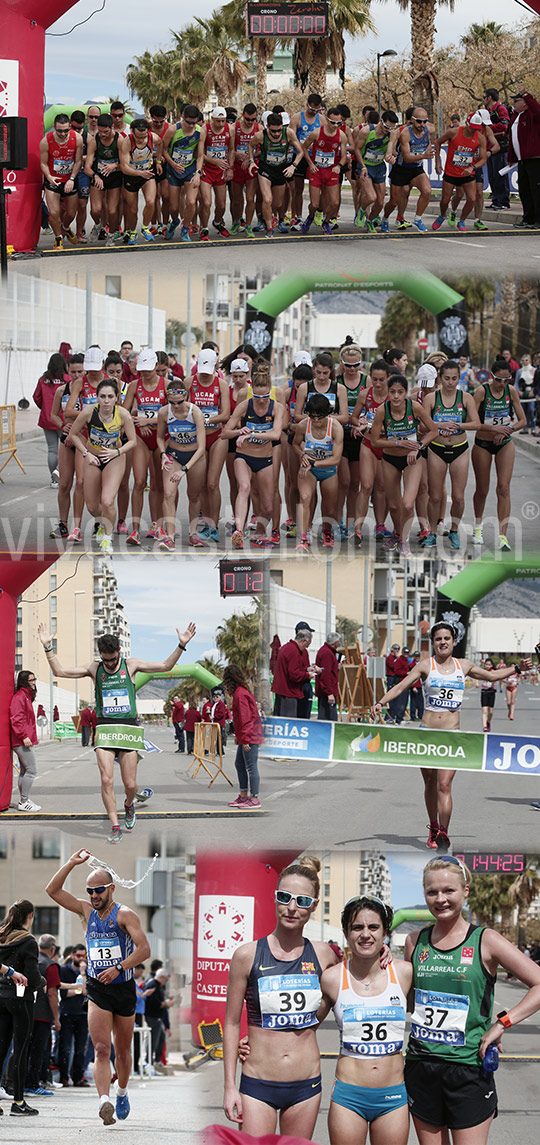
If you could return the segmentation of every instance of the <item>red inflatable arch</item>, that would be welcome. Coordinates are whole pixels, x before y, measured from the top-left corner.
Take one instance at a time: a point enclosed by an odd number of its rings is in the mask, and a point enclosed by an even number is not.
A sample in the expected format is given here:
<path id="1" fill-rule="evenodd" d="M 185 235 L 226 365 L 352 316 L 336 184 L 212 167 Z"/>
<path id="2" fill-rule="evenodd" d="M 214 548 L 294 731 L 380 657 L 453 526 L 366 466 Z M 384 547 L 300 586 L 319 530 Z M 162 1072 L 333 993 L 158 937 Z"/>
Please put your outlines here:
<path id="1" fill-rule="evenodd" d="M 28 168 L 24 171 L 5 173 L 4 183 L 12 192 L 8 199 L 8 243 L 18 251 L 34 249 L 39 238 L 41 217 L 40 207 L 42 191 L 42 178 L 39 159 L 39 144 L 43 132 L 44 74 L 45 30 L 53 24 L 74 5 L 64 0 L 0 0 L 0 42 L 3 46 L 2 54 L 5 59 L 19 62 L 18 90 L 18 115 L 28 119 Z"/>
<path id="2" fill-rule="evenodd" d="M 0 812 L 9 808 L 12 790 L 12 755 L 10 743 L 9 714 L 9 705 L 14 689 L 14 672 L 16 633 L 17 598 L 52 564 L 58 559 L 57 554 L 41 560 L 33 559 L 24 559 L 19 561 L 9 560 L 0 562 L 0 631 L 2 635 L 3 654 L 0 660 Z M 34 665 L 25 665 L 30 669 Z"/>

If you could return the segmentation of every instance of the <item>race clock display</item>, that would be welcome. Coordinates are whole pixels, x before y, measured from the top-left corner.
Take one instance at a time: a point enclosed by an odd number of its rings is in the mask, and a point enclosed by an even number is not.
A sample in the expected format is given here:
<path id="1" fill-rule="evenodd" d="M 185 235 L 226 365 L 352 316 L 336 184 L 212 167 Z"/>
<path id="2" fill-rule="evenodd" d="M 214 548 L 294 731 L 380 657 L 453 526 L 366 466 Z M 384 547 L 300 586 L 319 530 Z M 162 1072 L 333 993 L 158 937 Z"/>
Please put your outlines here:
<path id="1" fill-rule="evenodd" d="M 328 4 L 324 2 L 320 3 L 288 3 L 264 4 L 248 2 L 246 8 L 246 36 L 251 37 L 319 37 L 328 35 Z"/>
<path id="2" fill-rule="evenodd" d="M 497 873 L 516 873 L 523 872 L 527 865 L 527 856 L 523 853 L 483 852 L 473 852 L 469 853 L 455 854 L 455 858 L 460 859 L 472 873 L 492 874 Z"/>
<path id="3" fill-rule="evenodd" d="M 268 561 L 246 558 L 244 559 L 224 559 L 219 561 L 220 579 L 220 595 L 224 597 L 246 595 L 258 595 L 263 592 L 265 573 L 268 567 Z"/>

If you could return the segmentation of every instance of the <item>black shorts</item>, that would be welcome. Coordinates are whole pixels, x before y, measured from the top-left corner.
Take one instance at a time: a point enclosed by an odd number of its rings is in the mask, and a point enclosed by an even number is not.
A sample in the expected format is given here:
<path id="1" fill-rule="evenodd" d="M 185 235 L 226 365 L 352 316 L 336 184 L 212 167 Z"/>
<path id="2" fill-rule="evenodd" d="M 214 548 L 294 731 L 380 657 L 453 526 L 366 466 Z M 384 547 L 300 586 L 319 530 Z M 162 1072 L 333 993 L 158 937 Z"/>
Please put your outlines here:
<path id="1" fill-rule="evenodd" d="M 261 470 L 273 466 L 273 456 L 265 457 L 248 456 L 241 452 L 237 452 L 236 455 L 235 460 L 242 460 L 246 462 L 251 471 L 255 473 Z"/>
<path id="2" fill-rule="evenodd" d="M 288 163 L 284 167 L 268 168 L 259 163 L 258 172 L 259 175 L 269 180 L 272 186 L 272 187 L 279 186 L 279 187 L 288 185 L 291 180 L 286 178 L 283 173 L 284 169 L 290 166 L 292 164 Z"/>
<path id="3" fill-rule="evenodd" d="M 306 179 L 308 172 L 308 166 L 306 158 L 302 158 L 297 164 L 295 172 L 295 178 L 299 178 Z"/>
<path id="4" fill-rule="evenodd" d="M 496 443 L 492 440 L 475 438 L 474 445 L 488 451 L 493 456 L 497 454 L 502 449 L 512 440 L 510 436 L 500 443 Z"/>
<path id="5" fill-rule="evenodd" d="M 463 176 L 456 176 L 444 173 L 443 176 L 443 182 L 451 184 L 455 186 L 460 186 L 477 180 L 475 174 Z"/>
<path id="6" fill-rule="evenodd" d="M 136 988 L 134 979 L 104 986 L 98 979 L 87 977 L 86 982 L 86 990 L 88 999 L 96 1004 L 100 1009 L 108 1011 L 119 1016 L 129 1017 L 135 1014 L 136 1004 Z"/>
<path id="7" fill-rule="evenodd" d="M 122 187 L 124 179 L 122 172 L 118 170 L 113 172 L 108 175 L 100 175 L 99 172 L 96 172 L 103 181 L 103 190 L 105 191 Z"/>
<path id="8" fill-rule="evenodd" d="M 403 165 L 394 164 L 391 168 L 390 175 L 390 184 L 401 187 L 410 185 L 415 178 L 425 173 L 422 165 L 417 165 L 410 167 Z"/>
<path id="9" fill-rule="evenodd" d="M 144 185 L 156 180 L 156 176 L 153 172 L 150 179 L 146 179 L 142 177 L 136 177 L 125 175 L 123 177 L 123 185 L 126 191 L 135 193 L 139 192 Z"/>
<path id="10" fill-rule="evenodd" d="M 455 1064 L 445 1059 L 429 1060 L 421 1058 L 407 1060 L 405 1066 L 405 1082 L 408 1095 L 410 1112 L 421 1120 L 438 1127 L 446 1126 L 454 1130 L 471 1128 L 484 1122 L 497 1112 L 497 1096 L 492 1073 L 485 1077 L 480 1066 Z"/>
<path id="11" fill-rule="evenodd" d="M 408 462 L 407 460 L 408 454 L 404 456 L 396 455 L 391 455 L 383 451 L 383 460 L 389 463 L 400 472 L 404 471 L 406 469 Z"/>
<path id="12" fill-rule="evenodd" d="M 359 437 L 354 437 L 352 434 L 352 426 L 344 426 L 343 449 L 343 457 L 350 461 L 354 462 L 359 460 L 362 439 Z"/>
<path id="13" fill-rule="evenodd" d="M 449 465 L 469 449 L 468 440 L 453 446 L 449 444 L 442 445 L 433 441 L 427 447 L 438 457 L 439 457 Z"/>
<path id="14" fill-rule="evenodd" d="M 494 707 L 496 695 L 495 689 L 481 689 L 481 707 Z"/>
<path id="15" fill-rule="evenodd" d="M 49 191 L 57 194 L 63 198 L 71 197 L 78 194 L 78 177 L 76 177 L 74 181 L 74 186 L 72 191 L 68 192 L 64 191 L 65 184 L 52 184 L 44 177 L 44 188 Z"/>
<path id="16" fill-rule="evenodd" d="M 171 459 L 181 465 L 187 465 L 190 460 L 194 455 L 195 450 L 190 452 L 168 444 L 165 451 L 167 456 L 171 457 Z"/>

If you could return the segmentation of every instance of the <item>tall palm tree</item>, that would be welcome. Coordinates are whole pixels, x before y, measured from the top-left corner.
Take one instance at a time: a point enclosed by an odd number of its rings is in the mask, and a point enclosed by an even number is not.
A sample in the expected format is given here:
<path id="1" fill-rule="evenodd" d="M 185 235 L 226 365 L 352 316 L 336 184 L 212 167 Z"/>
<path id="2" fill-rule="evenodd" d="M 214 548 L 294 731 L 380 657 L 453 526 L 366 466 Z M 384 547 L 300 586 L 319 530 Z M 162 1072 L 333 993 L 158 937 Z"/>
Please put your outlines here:
<path id="1" fill-rule="evenodd" d="M 178 106 L 182 101 L 183 93 L 174 87 L 172 72 L 172 52 L 159 51 L 153 54 L 147 50 L 141 56 L 137 56 L 126 70 L 126 80 L 129 90 L 138 97 L 145 109 L 155 103 L 161 103 L 176 117 Z"/>
<path id="2" fill-rule="evenodd" d="M 343 88 L 345 80 L 345 45 L 344 36 L 357 37 L 375 29 L 370 16 L 370 0 L 329 0 L 329 20 L 328 33 L 325 37 L 299 38 L 294 41 L 294 63 L 295 85 L 305 90 L 309 82 L 310 91 L 326 97 L 326 74 L 328 66 L 339 73 Z"/>
<path id="3" fill-rule="evenodd" d="M 465 47 L 481 47 L 493 43 L 501 38 L 504 33 L 504 26 L 492 21 L 488 21 L 481 23 L 473 23 L 467 30 L 460 41 L 461 45 Z"/>
<path id="4" fill-rule="evenodd" d="M 247 613 L 235 613 L 224 621 L 218 628 L 216 634 L 216 644 L 227 663 L 238 665 L 250 682 L 255 682 L 258 672 L 258 661 L 261 639 L 260 610 L 260 602 L 256 601 L 254 611 Z"/>
<path id="5" fill-rule="evenodd" d="M 530 905 L 540 894 L 540 880 L 538 866 L 533 863 L 529 863 L 524 871 L 519 874 L 508 889 L 508 900 L 517 907 L 518 913 L 517 921 L 518 931 L 518 942 L 522 943 L 526 942 L 526 930 Z"/>
<path id="6" fill-rule="evenodd" d="M 230 0 L 219 10 L 220 18 L 232 39 L 244 44 L 244 49 L 247 56 L 253 55 L 255 60 L 256 82 L 256 90 L 255 101 L 260 116 L 267 106 L 267 68 L 272 59 L 276 46 L 276 40 L 259 37 L 255 38 L 251 41 L 246 41 L 245 30 L 245 0 Z"/>
<path id="7" fill-rule="evenodd" d="M 426 107 L 429 119 L 433 119 L 434 103 L 438 94 L 438 83 L 435 71 L 435 17 L 438 4 L 448 6 L 452 12 L 454 8 L 454 0 L 396 0 L 402 12 L 410 8 L 411 28 L 411 77 L 413 85 L 413 103 L 417 106 Z"/>

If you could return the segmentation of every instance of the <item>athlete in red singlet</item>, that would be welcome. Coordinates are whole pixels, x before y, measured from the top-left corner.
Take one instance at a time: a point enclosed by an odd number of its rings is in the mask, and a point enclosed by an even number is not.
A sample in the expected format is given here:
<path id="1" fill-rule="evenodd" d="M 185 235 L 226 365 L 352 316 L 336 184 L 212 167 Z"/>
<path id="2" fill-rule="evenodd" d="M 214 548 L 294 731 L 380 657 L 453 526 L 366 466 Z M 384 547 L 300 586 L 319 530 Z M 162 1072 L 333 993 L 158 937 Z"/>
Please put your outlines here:
<path id="1" fill-rule="evenodd" d="M 193 377 L 190 391 L 189 400 L 202 411 L 205 423 L 208 463 L 206 488 L 201 496 L 201 504 L 206 523 L 201 535 L 207 540 L 219 541 L 219 535 L 217 526 L 221 504 L 220 479 L 228 448 L 227 442 L 222 436 L 223 425 L 228 421 L 230 414 L 230 397 L 229 386 L 225 379 L 216 376 L 217 354 L 214 350 L 208 349 L 200 351 L 197 360 L 197 371 Z"/>
<path id="2" fill-rule="evenodd" d="M 324 233 L 332 234 L 330 220 L 336 216 L 339 208 L 340 194 L 339 178 L 341 169 L 347 163 L 347 139 L 345 133 L 340 130 L 342 120 L 338 108 L 330 108 L 325 114 L 325 125 L 310 133 L 303 145 L 304 155 L 308 164 L 308 176 L 310 191 L 310 202 L 308 215 L 301 228 L 301 233 L 308 233 L 316 212 L 322 204 L 324 215 L 322 227 Z"/>
<path id="3" fill-rule="evenodd" d="M 156 433 L 158 412 L 167 402 L 165 380 L 156 372 L 157 356 L 153 350 L 145 349 L 140 352 L 137 362 L 137 370 L 140 376 L 130 384 L 125 401 L 126 408 L 131 408 L 137 440 L 133 456 L 132 531 L 125 543 L 140 547 L 140 525 L 147 474 L 150 470 L 150 491 L 149 495 L 151 526 L 146 536 L 159 541 L 163 532 L 158 523 L 162 513 L 163 490 L 160 460 Z"/>
<path id="4" fill-rule="evenodd" d="M 212 190 L 215 198 L 215 215 L 213 225 L 222 237 L 229 237 L 229 232 L 226 228 L 223 220 L 226 203 L 226 184 L 232 179 L 233 173 L 234 143 L 231 132 L 226 120 L 225 108 L 218 106 L 211 113 L 209 122 L 201 130 L 199 153 L 204 155 L 201 176 L 200 193 L 201 201 L 200 206 L 201 240 L 209 240 L 208 224 L 212 202 Z"/>
<path id="5" fill-rule="evenodd" d="M 69 227 L 77 212 L 78 198 L 77 176 L 82 164 L 83 150 L 83 137 L 70 128 L 70 120 L 66 114 L 61 113 L 55 117 L 53 130 L 47 133 L 40 142 L 40 165 L 44 180 L 45 199 L 49 212 L 49 221 L 55 236 L 55 250 L 61 250 L 63 246 L 63 236 L 76 245 L 78 239 Z"/>
<path id="6" fill-rule="evenodd" d="M 444 142 L 448 145 L 446 162 L 444 167 L 440 210 L 439 215 L 432 224 L 432 230 L 438 230 L 443 224 L 453 191 L 456 186 L 462 186 L 465 195 L 465 199 L 460 218 L 457 223 L 457 230 L 466 231 L 465 220 L 474 208 L 476 196 L 476 171 L 484 166 L 487 158 L 486 141 L 485 135 L 481 132 L 482 118 L 478 112 L 467 116 L 465 125 L 446 130 L 435 142 L 435 165 L 437 173 L 441 173 L 440 149 Z"/>

